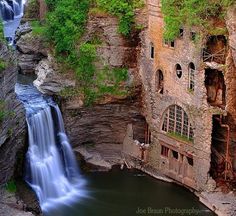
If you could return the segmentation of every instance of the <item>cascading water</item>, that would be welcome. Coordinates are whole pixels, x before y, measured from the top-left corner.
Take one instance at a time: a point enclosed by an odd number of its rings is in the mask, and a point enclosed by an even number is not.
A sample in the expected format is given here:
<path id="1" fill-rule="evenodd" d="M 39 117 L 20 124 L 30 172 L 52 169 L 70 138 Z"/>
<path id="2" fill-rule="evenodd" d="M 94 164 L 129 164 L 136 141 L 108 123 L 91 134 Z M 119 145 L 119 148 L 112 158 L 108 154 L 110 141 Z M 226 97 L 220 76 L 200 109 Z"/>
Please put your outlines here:
<path id="1" fill-rule="evenodd" d="M 24 8 L 24 7 L 26 0 L 0 0 L 0 18 L 3 22 L 4 28 L 4 34 L 10 44 L 14 44 L 15 32 L 18 27 L 20 23 L 21 17 L 23 16 Z"/>
<path id="2" fill-rule="evenodd" d="M 14 20 L 15 17 L 22 16 L 23 14 L 23 7 L 24 5 L 22 0 L 1 0 L 0 3 L 0 16 L 2 20 L 6 22 L 7 21 Z"/>
<path id="3" fill-rule="evenodd" d="M 29 146 L 26 158 L 27 158 L 26 181 L 36 193 L 43 211 L 46 211 L 52 207 L 54 207 L 61 203 L 69 203 L 73 200 L 78 200 L 78 197 L 84 196 L 86 194 L 83 189 L 84 181 L 80 176 L 75 157 L 69 143 L 66 135 L 60 110 L 50 97 L 45 97 L 33 86 L 17 84 L 15 90 L 19 98 L 24 104 L 26 111 L 29 139 Z"/>

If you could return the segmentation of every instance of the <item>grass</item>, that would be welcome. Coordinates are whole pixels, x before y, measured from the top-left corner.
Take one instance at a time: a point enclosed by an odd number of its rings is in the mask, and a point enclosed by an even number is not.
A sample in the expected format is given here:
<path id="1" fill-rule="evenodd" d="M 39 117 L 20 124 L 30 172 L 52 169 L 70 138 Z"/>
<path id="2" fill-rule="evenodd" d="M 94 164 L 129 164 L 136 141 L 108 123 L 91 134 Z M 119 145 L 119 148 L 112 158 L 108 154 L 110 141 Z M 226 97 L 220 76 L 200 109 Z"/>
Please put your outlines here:
<path id="1" fill-rule="evenodd" d="M 11 193 L 15 193 L 16 191 L 16 185 L 14 180 L 10 180 L 10 181 L 6 183 L 6 190 Z"/>
<path id="2" fill-rule="evenodd" d="M 193 139 L 191 138 L 187 138 L 189 137 L 176 133 L 172 132 L 168 132 L 167 135 L 182 141 L 187 142 L 193 142 Z"/>
<path id="3" fill-rule="evenodd" d="M 46 30 L 45 26 L 40 23 L 39 21 L 35 20 L 36 21 L 31 21 L 32 33 L 35 35 L 39 35 L 41 36 L 42 34 L 43 36 Z"/>

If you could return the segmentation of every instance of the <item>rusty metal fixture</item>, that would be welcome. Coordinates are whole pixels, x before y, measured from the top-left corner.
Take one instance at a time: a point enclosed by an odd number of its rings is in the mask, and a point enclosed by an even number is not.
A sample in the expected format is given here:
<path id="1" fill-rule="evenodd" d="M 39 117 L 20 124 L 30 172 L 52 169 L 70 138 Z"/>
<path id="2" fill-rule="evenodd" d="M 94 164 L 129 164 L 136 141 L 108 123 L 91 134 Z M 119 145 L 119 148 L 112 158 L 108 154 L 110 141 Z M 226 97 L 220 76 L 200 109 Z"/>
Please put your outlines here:
<path id="1" fill-rule="evenodd" d="M 230 126 L 228 124 L 222 123 L 222 115 L 220 115 L 220 118 L 215 117 L 216 120 L 219 121 L 220 125 L 222 128 L 226 128 L 227 132 L 226 142 L 226 146 L 225 161 L 224 180 L 225 179 L 226 181 L 228 176 L 230 180 L 231 179 L 232 179 L 233 174 L 233 170 L 232 161 L 230 155 L 229 149 L 230 141 Z"/>

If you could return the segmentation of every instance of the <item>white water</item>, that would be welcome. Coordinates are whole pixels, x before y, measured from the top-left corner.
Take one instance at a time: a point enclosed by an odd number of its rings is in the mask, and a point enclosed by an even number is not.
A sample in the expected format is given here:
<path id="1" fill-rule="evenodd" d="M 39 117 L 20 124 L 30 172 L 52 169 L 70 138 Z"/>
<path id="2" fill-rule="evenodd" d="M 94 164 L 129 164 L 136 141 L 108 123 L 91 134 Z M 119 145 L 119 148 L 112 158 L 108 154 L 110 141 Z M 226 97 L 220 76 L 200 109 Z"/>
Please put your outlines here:
<path id="1" fill-rule="evenodd" d="M 8 41 L 11 45 L 14 43 L 15 33 L 16 30 L 20 24 L 21 17 L 23 16 L 24 12 L 24 6 L 26 2 L 26 0 L 0 0 L 0 18 L 3 22 L 4 28 L 4 35 L 7 39 Z"/>
<path id="2" fill-rule="evenodd" d="M 32 86 L 17 84 L 15 90 L 19 98 L 24 104 L 26 111 L 28 129 L 29 145 L 28 151 L 26 156 L 27 160 L 27 166 L 26 181 L 36 193 L 43 211 L 47 211 L 51 208 L 54 208 L 61 204 L 69 205 L 73 200 L 78 201 L 79 197 L 87 195 L 83 189 L 85 181 L 81 178 L 74 154 L 66 136 L 62 116 L 59 107 L 53 102 L 51 98 L 44 96 L 40 93 Z"/>

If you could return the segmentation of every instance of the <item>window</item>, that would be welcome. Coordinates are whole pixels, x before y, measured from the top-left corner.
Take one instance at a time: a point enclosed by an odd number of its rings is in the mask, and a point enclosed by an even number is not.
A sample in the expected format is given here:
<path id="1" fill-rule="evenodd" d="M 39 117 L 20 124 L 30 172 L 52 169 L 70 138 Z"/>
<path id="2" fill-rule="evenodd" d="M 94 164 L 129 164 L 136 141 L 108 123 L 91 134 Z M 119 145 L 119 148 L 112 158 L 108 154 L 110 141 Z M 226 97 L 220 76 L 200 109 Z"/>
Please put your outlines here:
<path id="1" fill-rule="evenodd" d="M 179 30 L 179 37 L 182 38 L 183 38 L 184 31 L 181 27 Z"/>
<path id="2" fill-rule="evenodd" d="M 188 164 L 191 166 L 193 166 L 193 158 L 187 157 Z"/>
<path id="3" fill-rule="evenodd" d="M 171 41 L 164 39 L 163 42 L 164 46 L 172 48 L 176 47 L 175 46 L 175 41 Z"/>
<path id="4" fill-rule="evenodd" d="M 177 152 L 173 150 L 172 149 L 172 153 L 173 159 L 174 157 L 177 161 L 178 159 L 178 152 Z"/>
<path id="5" fill-rule="evenodd" d="M 161 94 L 163 94 L 164 88 L 164 81 L 163 72 L 160 70 L 158 70 L 156 74 L 156 84 L 157 92 Z"/>
<path id="6" fill-rule="evenodd" d="M 175 42 L 173 41 L 170 42 L 170 47 L 174 48 L 175 46 Z"/>
<path id="7" fill-rule="evenodd" d="M 150 58 L 153 59 L 154 59 L 155 53 L 155 51 L 153 43 L 150 43 Z"/>
<path id="8" fill-rule="evenodd" d="M 169 152 L 169 148 L 166 147 L 162 145 L 161 148 L 161 155 L 167 157 L 168 157 Z"/>
<path id="9" fill-rule="evenodd" d="M 169 41 L 165 39 L 164 40 L 163 42 L 165 46 L 169 46 Z"/>
<path id="10" fill-rule="evenodd" d="M 176 105 L 171 105 L 166 111 L 163 116 L 162 127 L 162 131 L 172 134 L 173 135 L 174 133 L 176 137 L 180 136 L 181 137 L 188 140 L 193 140 L 194 134 L 192 127 L 192 126 L 186 113 L 180 106 Z"/>
<path id="11" fill-rule="evenodd" d="M 194 91 L 195 83 L 194 79 L 195 81 L 195 65 L 191 62 L 189 65 L 189 84 L 188 88 L 193 91 Z"/>
<path id="12" fill-rule="evenodd" d="M 180 78 L 182 77 L 182 69 L 180 65 L 178 64 L 176 64 L 175 68 L 177 77 Z"/>

